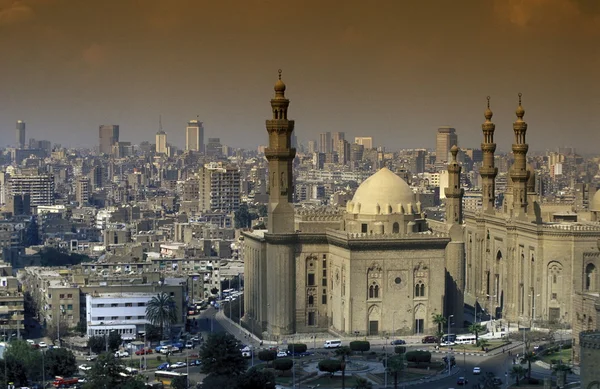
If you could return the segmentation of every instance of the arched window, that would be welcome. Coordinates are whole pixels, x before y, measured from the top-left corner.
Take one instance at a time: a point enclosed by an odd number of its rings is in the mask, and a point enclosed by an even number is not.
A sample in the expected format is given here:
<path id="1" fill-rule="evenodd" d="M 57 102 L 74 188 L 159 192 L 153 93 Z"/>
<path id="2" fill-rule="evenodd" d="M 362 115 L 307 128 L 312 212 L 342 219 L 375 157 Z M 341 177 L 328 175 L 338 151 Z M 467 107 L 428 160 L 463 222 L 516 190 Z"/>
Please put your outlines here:
<path id="1" fill-rule="evenodd" d="M 374 298 L 374 287 L 372 284 L 369 288 L 369 298 Z"/>
<path id="2" fill-rule="evenodd" d="M 420 289 L 421 297 L 423 297 L 425 296 L 425 286 L 426 285 L 422 284 L 420 286 L 421 291 Z"/>
<path id="3" fill-rule="evenodd" d="M 395 233 L 399 233 L 399 223 L 397 222 L 396 221 L 393 225 L 393 231 L 391 232 Z"/>
<path id="4" fill-rule="evenodd" d="M 422 281 L 418 281 L 418 282 L 415 286 L 415 297 L 424 297 L 425 295 L 425 286 L 423 282 Z"/>
<path id="5" fill-rule="evenodd" d="M 314 305 L 314 296 L 310 295 L 308 298 L 308 305 L 310 306 Z"/>
<path id="6" fill-rule="evenodd" d="M 377 283 L 375 282 L 374 282 L 369 286 L 368 293 L 368 298 L 371 299 L 375 298 L 375 299 L 379 298 L 379 295 L 380 289 Z"/>
<path id="7" fill-rule="evenodd" d="M 380 286 L 376 285 L 374 287 L 374 296 L 375 298 L 379 298 L 379 287 Z"/>
<path id="8" fill-rule="evenodd" d="M 592 265 L 591 263 L 586 266 L 585 273 L 585 290 L 588 291 L 594 291 L 596 288 L 596 268 L 593 263 Z"/>

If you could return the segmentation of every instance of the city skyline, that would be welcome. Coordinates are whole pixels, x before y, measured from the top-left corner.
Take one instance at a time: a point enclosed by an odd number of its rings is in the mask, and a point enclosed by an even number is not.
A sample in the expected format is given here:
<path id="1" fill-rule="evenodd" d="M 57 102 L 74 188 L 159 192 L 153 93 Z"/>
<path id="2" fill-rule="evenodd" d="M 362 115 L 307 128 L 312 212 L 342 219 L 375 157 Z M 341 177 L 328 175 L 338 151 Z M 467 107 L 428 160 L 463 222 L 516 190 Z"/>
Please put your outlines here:
<path id="1" fill-rule="evenodd" d="M 600 54 L 594 44 L 600 34 L 600 7 L 593 1 L 534 0 L 481 2 L 461 1 L 459 6 L 434 1 L 418 4 L 383 1 L 376 8 L 357 1 L 341 9 L 335 1 L 277 4 L 269 1 L 204 3 L 181 0 L 168 3 L 150 1 L 140 8 L 134 1 L 110 2 L 102 6 L 55 0 L 28 0 L 0 3 L 0 48 L 9 55 L 1 57 L 0 127 L 8 145 L 13 143 L 16 119 L 27 122 L 27 138 L 46 139 L 69 146 L 97 146 L 97 127 L 106 122 L 120 125 L 122 141 L 153 141 L 158 128 L 156 117 L 162 113 L 164 128 L 172 144 L 184 149 L 186 121 L 196 117 L 204 123 L 206 136 L 219 136 L 223 144 L 251 149 L 266 142 L 262 124 L 269 113 L 262 103 L 274 94 L 268 86 L 282 67 L 300 141 L 304 143 L 324 132 L 345 132 L 348 138 L 373 135 L 375 146 L 386 145 L 387 149 L 434 147 L 437 128 L 446 125 L 455 127 L 464 147 L 479 147 L 487 94 L 492 97 L 498 151 L 510 152 L 518 93 L 522 92 L 532 151 L 568 146 L 589 153 L 600 140 L 600 120 L 596 115 L 600 94 L 589 86 L 599 83 Z M 102 28 L 108 21 L 112 29 Z"/>

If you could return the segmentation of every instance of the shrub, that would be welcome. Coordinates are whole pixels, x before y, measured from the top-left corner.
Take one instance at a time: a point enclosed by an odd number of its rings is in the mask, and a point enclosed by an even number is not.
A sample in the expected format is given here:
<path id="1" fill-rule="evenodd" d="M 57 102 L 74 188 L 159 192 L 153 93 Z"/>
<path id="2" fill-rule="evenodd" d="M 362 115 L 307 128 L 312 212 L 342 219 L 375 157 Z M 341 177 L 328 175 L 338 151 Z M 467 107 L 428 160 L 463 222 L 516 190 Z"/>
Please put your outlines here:
<path id="1" fill-rule="evenodd" d="M 363 353 L 370 350 L 370 342 L 368 341 L 354 341 L 350 342 L 350 349 L 354 352 L 358 351 L 362 353 Z"/>
<path id="2" fill-rule="evenodd" d="M 396 354 L 405 354 L 406 352 L 406 347 L 404 346 L 395 346 L 394 350 Z"/>
<path id="3" fill-rule="evenodd" d="M 410 351 L 405 354 L 406 359 L 408 362 L 412 362 L 417 364 L 417 365 L 421 363 L 427 363 L 431 362 L 431 353 L 427 351 Z"/>
<path id="4" fill-rule="evenodd" d="M 303 353 L 307 351 L 307 346 L 308 345 L 299 343 L 297 344 L 288 344 L 288 351 L 291 353 Z"/>
<path id="5" fill-rule="evenodd" d="M 283 372 L 292 369 L 294 363 L 292 359 L 286 358 L 278 358 L 280 359 L 275 359 L 273 362 L 273 368 L 276 370 Z"/>
<path id="6" fill-rule="evenodd" d="M 156 358 L 157 361 L 161 361 L 162 359 L 161 355 L 157 355 Z"/>
<path id="7" fill-rule="evenodd" d="M 341 361 L 336 359 L 325 359 L 327 360 L 323 360 L 319 361 L 318 366 L 319 370 L 323 372 L 327 372 L 331 374 L 341 370 Z"/>
<path id="8" fill-rule="evenodd" d="M 277 353 L 273 350 L 262 350 L 258 353 L 258 357 L 262 362 L 267 362 L 267 366 L 271 360 L 272 361 L 276 359 Z"/>

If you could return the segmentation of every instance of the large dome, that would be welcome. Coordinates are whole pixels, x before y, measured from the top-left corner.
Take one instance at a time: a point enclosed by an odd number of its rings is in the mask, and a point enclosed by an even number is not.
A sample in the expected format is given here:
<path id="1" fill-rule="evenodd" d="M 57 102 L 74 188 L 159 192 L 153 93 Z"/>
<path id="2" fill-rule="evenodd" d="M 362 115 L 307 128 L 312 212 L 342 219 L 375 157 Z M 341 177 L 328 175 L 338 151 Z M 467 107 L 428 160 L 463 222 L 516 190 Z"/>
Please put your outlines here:
<path id="1" fill-rule="evenodd" d="M 414 207 L 415 199 L 414 193 L 406 182 L 388 169 L 384 167 L 364 181 L 357 189 L 352 200 L 355 212 L 360 214 L 371 215 L 383 214 L 400 212 L 400 206 L 408 211 L 407 206 L 411 203 Z"/>

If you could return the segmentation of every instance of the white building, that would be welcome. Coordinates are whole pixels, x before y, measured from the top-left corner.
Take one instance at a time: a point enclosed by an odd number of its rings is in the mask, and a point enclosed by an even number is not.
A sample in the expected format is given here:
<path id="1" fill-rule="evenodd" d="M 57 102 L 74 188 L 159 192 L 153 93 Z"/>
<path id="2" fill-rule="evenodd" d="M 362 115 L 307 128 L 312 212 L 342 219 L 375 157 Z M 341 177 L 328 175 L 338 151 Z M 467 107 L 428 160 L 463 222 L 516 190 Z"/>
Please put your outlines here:
<path id="1" fill-rule="evenodd" d="M 134 340 L 139 332 L 145 332 L 144 328 L 147 323 L 146 316 L 146 308 L 147 304 L 155 294 L 139 293 L 119 294 L 121 293 L 108 293 L 95 295 L 87 294 L 86 299 L 87 327 L 87 336 L 103 336 L 108 334 L 112 331 L 119 331 L 123 340 Z"/>

